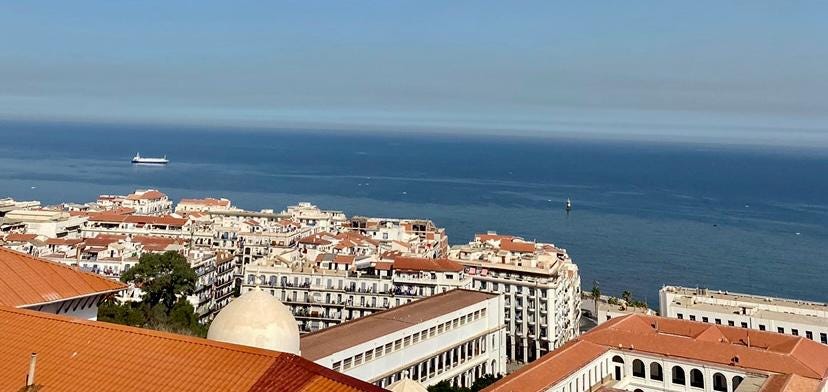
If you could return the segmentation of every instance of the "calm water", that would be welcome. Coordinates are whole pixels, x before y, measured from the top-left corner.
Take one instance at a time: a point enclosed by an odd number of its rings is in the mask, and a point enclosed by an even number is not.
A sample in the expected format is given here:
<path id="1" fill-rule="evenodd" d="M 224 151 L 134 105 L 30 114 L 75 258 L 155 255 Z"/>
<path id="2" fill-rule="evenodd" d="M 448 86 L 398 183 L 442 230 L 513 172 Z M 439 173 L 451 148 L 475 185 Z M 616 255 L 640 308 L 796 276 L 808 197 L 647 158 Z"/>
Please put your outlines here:
<path id="1" fill-rule="evenodd" d="M 580 267 L 585 289 L 596 279 L 604 292 L 615 294 L 627 289 L 657 308 L 657 289 L 664 284 L 678 284 L 828 301 L 828 151 L 786 151 L 707 146 L 480 137 L 423 136 L 293 131 L 268 132 L 207 130 L 152 127 L 0 122 L 0 196 L 40 200 L 46 203 L 92 201 L 99 193 L 125 193 L 139 187 L 158 187 L 174 198 L 211 196 L 231 198 L 238 206 L 248 209 L 272 208 L 278 210 L 300 201 L 310 201 L 323 208 L 343 210 L 350 215 L 430 218 L 448 230 L 451 244 L 468 242 L 475 232 L 491 230 L 554 243 L 567 249 Z M 146 156 L 167 154 L 173 163 L 166 167 L 133 167 L 128 161 L 137 151 Z M 574 209 L 568 216 L 562 207 L 567 196 L 573 199 Z"/>

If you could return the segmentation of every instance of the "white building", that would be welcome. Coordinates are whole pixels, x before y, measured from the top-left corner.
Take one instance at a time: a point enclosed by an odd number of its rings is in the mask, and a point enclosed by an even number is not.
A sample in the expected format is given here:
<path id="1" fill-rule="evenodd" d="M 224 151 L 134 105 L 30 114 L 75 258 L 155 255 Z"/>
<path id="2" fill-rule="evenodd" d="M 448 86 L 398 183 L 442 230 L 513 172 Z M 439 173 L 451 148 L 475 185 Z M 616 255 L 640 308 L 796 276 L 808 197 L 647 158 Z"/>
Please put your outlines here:
<path id="1" fill-rule="evenodd" d="M 660 291 L 660 311 L 662 316 L 725 325 L 800 336 L 828 345 L 828 304 L 824 303 L 718 291 L 704 289 L 673 286 L 664 286 Z"/>
<path id="2" fill-rule="evenodd" d="M 306 202 L 301 202 L 296 205 L 287 207 L 281 214 L 288 215 L 303 226 L 319 228 L 322 231 L 334 232 L 339 230 L 347 221 L 346 215 L 342 211 L 330 210 L 322 210 L 310 203 Z"/>
<path id="3" fill-rule="evenodd" d="M 160 215 L 172 213 L 172 202 L 166 194 L 154 189 L 150 189 L 142 190 L 140 189 L 126 196 L 118 195 L 99 195 L 97 202 L 98 206 L 104 209 L 109 210 L 120 208 L 127 208 L 133 210 L 134 213 L 142 215 Z"/>
<path id="4" fill-rule="evenodd" d="M 478 378 L 488 374 L 504 374 L 506 369 L 505 328 L 502 313 L 502 296 L 467 290 L 453 290 L 306 335 L 301 337 L 301 353 L 303 357 L 341 373 L 384 387 L 388 386 L 405 376 L 424 385 L 433 385 L 445 380 L 454 385 L 469 387 Z"/>
<path id="5" fill-rule="evenodd" d="M 234 209 L 232 206 L 231 201 L 225 198 L 215 199 L 217 198 L 208 198 L 198 199 L 187 198 L 180 200 L 175 209 L 176 214 L 196 212 L 203 212 L 226 211 Z"/>
<path id="6" fill-rule="evenodd" d="M 393 260 L 376 262 L 363 266 L 356 265 L 357 259 L 353 256 L 335 256 L 332 262 L 345 258 L 342 262 L 350 264 L 348 270 L 320 268 L 314 264 L 309 265 L 298 263 L 288 264 L 270 259 L 263 259 L 246 266 L 242 292 L 259 286 L 289 307 L 299 322 L 301 332 L 310 332 L 369 315 L 373 313 L 458 288 L 470 288 L 472 279 L 464 274 L 462 265 L 445 259 L 421 259 L 405 257 L 398 257 Z"/>
<path id="7" fill-rule="evenodd" d="M 472 277 L 474 290 L 503 294 L 507 327 L 507 343 L 510 358 L 519 362 L 530 362 L 564 344 L 578 335 L 581 303 L 581 290 L 578 269 L 565 251 L 553 245 L 526 241 L 518 237 L 490 233 L 476 235 L 475 240 L 466 245 L 451 247 L 450 258 L 464 265 L 466 274 Z"/>
<path id="8" fill-rule="evenodd" d="M 81 228 L 86 222 L 86 217 L 80 216 L 72 216 L 68 212 L 48 210 L 21 209 L 11 211 L 5 214 L 5 223 L 17 222 L 25 225 L 25 231 L 29 234 L 41 235 L 50 238 L 80 238 Z"/>
<path id="9" fill-rule="evenodd" d="M 370 218 L 357 216 L 350 219 L 346 224 L 347 229 L 361 234 L 380 242 L 382 251 L 388 251 L 395 250 L 395 246 L 406 248 L 405 254 L 429 258 L 445 258 L 448 254 L 448 237 L 444 228 L 437 227 L 431 220 L 416 219 Z"/>
<path id="10" fill-rule="evenodd" d="M 542 391 L 561 392 L 615 391 L 648 392 L 828 392 L 828 347 L 803 338 L 727 326 L 641 315 L 630 315 L 606 322 L 573 341 L 486 388 L 487 392 L 515 391 L 530 392 Z"/>

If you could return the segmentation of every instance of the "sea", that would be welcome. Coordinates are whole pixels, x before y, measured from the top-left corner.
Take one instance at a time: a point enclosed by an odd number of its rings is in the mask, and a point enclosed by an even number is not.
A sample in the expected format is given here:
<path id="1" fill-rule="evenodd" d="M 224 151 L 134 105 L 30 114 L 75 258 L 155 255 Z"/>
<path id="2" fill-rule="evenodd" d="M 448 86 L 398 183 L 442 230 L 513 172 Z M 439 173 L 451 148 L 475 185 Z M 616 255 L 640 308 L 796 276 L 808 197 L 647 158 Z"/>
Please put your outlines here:
<path id="1" fill-rule="evenodd" d="M 452 245 L 469 242 L 476 233 L 492 231 L 550 243 L 566 249 L 579 267 L 585 292 L 597 284 L 604 294 L 618 295 L 625 290 L 658 309 L 658 289 L 664 285 L 679 285 L 828 302 L 828 150 L 662 142 L 589 140 L 561 137 L 510 137 L 457 134 L 281 129 L 275 130 L 147 125 L 0 121 L 0 197 L 40 201 L 46 204 L 93 201 L 100 194 L 126 194 L 137 188 L 158 188 L 176 200 L 185 197 L 228 197 L 241 208 L 283 210 L 286 206 L 305 201 L 352 215 L 429 219 L 446 228 Z M 143 156 L 167 156 L 172 162 L 164 167 L 133 166 L 129 161 L 138 151 Z M 566 199 L 572 199 L 573 210 L 565 212 Z"/>

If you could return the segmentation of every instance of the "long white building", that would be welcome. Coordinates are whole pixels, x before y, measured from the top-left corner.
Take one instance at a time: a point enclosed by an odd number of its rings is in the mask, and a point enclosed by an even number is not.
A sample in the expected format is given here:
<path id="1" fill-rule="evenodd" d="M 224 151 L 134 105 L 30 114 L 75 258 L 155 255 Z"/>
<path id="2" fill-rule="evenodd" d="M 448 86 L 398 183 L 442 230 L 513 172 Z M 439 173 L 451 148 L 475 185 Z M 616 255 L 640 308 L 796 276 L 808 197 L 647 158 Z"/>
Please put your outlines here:
<path id="1" fill-rule="evenodd" d="M 450 258 L 464 265 L 466 274 L 473 279 L 473 289 L 505 295 L 504 308 L 507 326 L 507 343 L 510 358 L 519 362 L 530 362 L 575 338 L 578 334 L 581 302 L 580 278 L 577 267 L 565 251 L 550 244 L 530 242 L 514 236 L 490 233 L 476 235 L 475 239 L 467 245 L 453 247 L 450 252 Z"/>
<path id="2" fill-rule="evenodd" d="M 664 286 L 660 291 L 660 314 L 667 317 L 767 331 L 804 337 L 828 345 L 828 304 L 824 303 L 718 291 L 701 288 L 691 288 L 675 286 Z"/>
<path id="3" fill-rule="evenodd" d="M 384 387 L 407 377 L 426 386 L 448 380 L 452 385 L 470 387 L 476 379 L 487 374 L 505 374 L 505 326 L 501 310 L 503 296 L 459 289 L 450 291 L 316 332 L 301 337 L 301 356 L 341 373 Z"/>

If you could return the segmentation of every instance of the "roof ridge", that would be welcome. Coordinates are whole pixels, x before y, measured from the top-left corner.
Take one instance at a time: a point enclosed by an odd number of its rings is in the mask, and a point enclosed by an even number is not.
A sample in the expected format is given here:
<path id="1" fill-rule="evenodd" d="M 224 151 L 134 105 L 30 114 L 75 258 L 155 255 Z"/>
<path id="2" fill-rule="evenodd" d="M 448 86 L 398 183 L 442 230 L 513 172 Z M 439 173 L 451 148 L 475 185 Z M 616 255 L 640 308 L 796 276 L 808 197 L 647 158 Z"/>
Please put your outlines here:
<path id="1" fill-rule="evenodd" d="M 27 309 L 14 308 L 0 304 L 0 312 L 16 313 L 24 316 L 45 319 L 72 324 L 78 324 L 94 328 L 117 331 L 168 340 L 190 343 L 203 346 L 209 346 L 227 350 L 274 358 L 287 353 L 262 349 L 254 347 L 216 341 L 197 337 L 178 334 L 174 333 L 131 326 L 102 321 L 78 319 L 65 316 L 51 314 Z"/>

